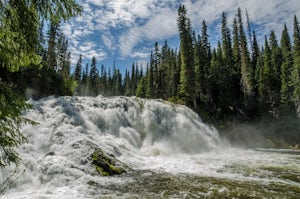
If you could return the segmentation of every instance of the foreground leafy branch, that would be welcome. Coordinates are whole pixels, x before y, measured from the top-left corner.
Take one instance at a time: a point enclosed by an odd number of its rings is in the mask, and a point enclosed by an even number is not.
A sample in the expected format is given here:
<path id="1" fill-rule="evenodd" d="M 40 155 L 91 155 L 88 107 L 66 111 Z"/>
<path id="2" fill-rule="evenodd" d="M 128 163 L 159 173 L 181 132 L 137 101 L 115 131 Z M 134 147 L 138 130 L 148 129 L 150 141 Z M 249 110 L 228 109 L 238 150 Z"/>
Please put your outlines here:
<path id="1" fill-rule="evenodd" d="M 31 106 L 23 100 L 20 96 L 13 92 L 12 88 L 8 85 L 0 81 L 0 167 L 3 167 L 12 163 L 17 163 L 18 158 L 18 154 L 15 150 L 15 147 L 27 141 L 23 134 L 20 131 L 21 126 L 27 123 L 34 124 L 34 122 L 22 116 L 22 112 Z"/>
<path id="2" fill-rule="evenodd" d="M 39 65 L 41 61 L 41 57 L 38 51 L 41 44 L 39 40 L 39 32 L 38 28 L 43 20 L 59 22 L 61 20 L 66 20 L 80 13 L 82 8 L 73 0 L 16 0 L 0 0 L 0 167 L 4 167 L 12 163 L 17 163 L 18 155 L 14 148 L 27 141 L 20 131 L 21 126 L 26 123 L 34 124 L 32 121 L 23 117 L 22 112 L 31 106 L 27 102 L 15 92 L 18 89 L 13 88 L 11 73 L 18 72 L 22 68 Z"/>

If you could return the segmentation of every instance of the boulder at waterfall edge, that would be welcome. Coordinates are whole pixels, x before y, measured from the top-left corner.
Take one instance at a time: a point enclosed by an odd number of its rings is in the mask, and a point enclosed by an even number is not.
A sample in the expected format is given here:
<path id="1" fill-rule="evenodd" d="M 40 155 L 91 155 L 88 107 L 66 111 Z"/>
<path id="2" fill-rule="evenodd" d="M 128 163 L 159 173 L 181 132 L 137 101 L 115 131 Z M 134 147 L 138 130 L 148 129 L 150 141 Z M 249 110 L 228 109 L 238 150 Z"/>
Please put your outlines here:
<path id="1" fill-rule="evenodd" d="M 104 153 L 101 149 L 97 149 L 93 152 L 92 157 L 92 161 L 93 165 L 95 165 L 96 170 L 100 175 L 104 176 L 108 176 L 119 175 L 127 172 L 125 171 L 130 169 L 129 168 L 129 167 L 117 160 L 114 155 Z"/>

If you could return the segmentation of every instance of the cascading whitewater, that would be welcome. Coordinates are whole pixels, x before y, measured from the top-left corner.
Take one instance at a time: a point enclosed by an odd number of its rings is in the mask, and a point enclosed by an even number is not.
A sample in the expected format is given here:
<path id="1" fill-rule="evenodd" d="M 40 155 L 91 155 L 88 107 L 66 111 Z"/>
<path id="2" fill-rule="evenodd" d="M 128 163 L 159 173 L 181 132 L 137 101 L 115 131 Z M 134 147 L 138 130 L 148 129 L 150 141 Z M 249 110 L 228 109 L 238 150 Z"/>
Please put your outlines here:
<path id="1" fill-rule="evenodd" d="M 286 198 L 287 190 L 291 198 L 298 198 L 300 191 L 299 187 L 300 166 L 299 151 L 284 151 L 242 150 L 229 147 L 220 140 L 217 132 L 214 128 L 204 124 L 197 114 L 186 107 L 158 100 L 146 100 L 133 97 L 116 97 L 112 98 L 96 97 L 51 97 L 37 101 L 30 101 L 34 108 L 25 113 L 26 117 L 37 122 L 36 126 L 25 125 L 22 130 L 29 141 L 19 148 L 21 160 L 14 179 L 16 183 L 0 199 L 30 199 L 51 198 L 55 199 L 118 198 L 139 198 L 143 195 L 147 198 L 233 198 L 239 196 L 248 196 L 260 198 Z M 91 156 L 95 150 L 101 148 L 104 152 L 112 154 L 121 162 L 132 168 L 128 173 L 113 177 L 101 177 L 97 172 Z M 0 172 L 0 186 L 5 178 L 14 172 L 14 167 L 10 167 Z"/>
<path id="2" fill-rule="evenodd" d="M 111 146 L 119 148 L 125 147 L 150 153 L 155 152 L 164 153 L 197 153 L 209 150 L 221 144 L 218 133 L 215 129 L 204 124 L 196 113 L 185 107 L 157 100 L 145 100 L 133 97 L 131 98 L 124 97 L 108 98 L 99 97 L 95 98 L 91 97 L 62 97 L 58 98 L 50 98 L 43 100 L 30 102 L 34 105 L 34 110 L 28 112 L 29 117 L 41 124 L 36 127 L 29 127 L 24 130 L 29 134 L 34 133 L 33 137 L 36 139 L 38 132 L 48 135 L 50 140 L 43 144 L 52 146 L 55 142 L 66 142 L 63 138 L 73 133 L 73 139 L 77 139 L 83 136 L 87 138 L 91 136 L 99 139 L 91 139 L 90 142 L 103 147 Z M 46 147 L 44 150 L 46 154 L 53 150 Z M 115 153 L 111 149 L 110 153 Z M 43 141 L 46 137 L 42 136 Z"/>
<path id="3" fill-rule="evenodd" d="M 95 148 L 99 148 L 118 157 L 123 162 L 135 169 L 148 168 L 144 157 L 152 157 L 160 155 L 193 154 L 208 151 L 222 144 L 215 129 L 204 124 L 196 113 L 185 107 L 158 100 L 145 100 L 134 97 L 120 97 L 106 98 L 100 97 L 51 97 L 37 101 L 29 101 L 34 107 L 24 115 L 39 124 L 35 126 L 26 125 L 22 130 L 30 142 L 20 147 L 20 155 L 22 159 L 20 169 L 26 171 L 17 181 L 16 189 L 31 191 L 32 187 L 36 187 L 28 197 L 34 197 L 32 193 L 38 193 L 37 189 L 42 192 L 43 198 L 49 187 L 53 187 L 56 192 L 66 196 L 66 191 L 81 197 L 79 193 L 73 193 L 75 189 L 70 190 L 69 186 L 82 186 L 78 181 L 87 181 L 88 176 L 98 176 L 90 160 L 91 154 Z M 2 172 L 4 176 L 9 173 Z"/>

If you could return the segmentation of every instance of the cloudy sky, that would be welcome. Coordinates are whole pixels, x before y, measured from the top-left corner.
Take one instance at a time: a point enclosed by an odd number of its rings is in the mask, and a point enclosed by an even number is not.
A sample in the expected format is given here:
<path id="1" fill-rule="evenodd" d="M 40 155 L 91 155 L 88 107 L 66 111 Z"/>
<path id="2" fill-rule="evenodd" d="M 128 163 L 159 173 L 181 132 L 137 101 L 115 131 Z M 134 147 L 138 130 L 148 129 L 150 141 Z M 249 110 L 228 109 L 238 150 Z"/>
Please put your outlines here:
<path id="1" fill-rule="evenodd" d="M 246 8 L 253 26 L 259 38 L 263 38 L 265 34 L 269 34 L 270 30 L 274 30 L 279 37 L 283 27 L 283 23 L 286 22 L 291 33 L 294 13 L 300 18 L 300 0 L 76 0 L 83 7 L 83 11 L 82 15 L 75 18 L 62 25 L 62 30 L 69 40 L 69 48 L 72 54 L 72 61 L 74 65 L 78 59 L 79 54 L 82 54 L 85 63 L 89 63 L 93 56 L 96 56 L 98 68 L 102 63 L 106 67 L 111 67 L 115 61 L 117 67 L 124 71 L 126 67 L 130 68 L 133 61 L 141 63 L 145 66 L 155 42 L 157 41 L 162 44 L 166 39 L 173 48 L 178 47 L 177 12 L 178 5 L 183 4 L 186 6 L 193 27 L 197 34 L 201 29 L 201 24 L 204 18 L 209 26 L 209 31 L 210 39 L 213 43 L 219 39 L 220 22 L 221 15 L 223 11 L 227 14 L 230 26 L 239 6 L 244 12 Z"/>

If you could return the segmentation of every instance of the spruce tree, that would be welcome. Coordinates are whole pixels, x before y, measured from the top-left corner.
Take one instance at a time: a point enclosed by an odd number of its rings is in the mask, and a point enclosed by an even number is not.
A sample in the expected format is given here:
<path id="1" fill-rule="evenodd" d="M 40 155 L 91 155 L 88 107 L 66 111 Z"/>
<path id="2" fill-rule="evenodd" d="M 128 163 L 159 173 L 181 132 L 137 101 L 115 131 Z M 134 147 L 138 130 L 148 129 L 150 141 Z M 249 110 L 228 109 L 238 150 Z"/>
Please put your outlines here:
<path id="1" fill-rule="evenodd" d="M 234 64 L 232 48 L 230 30 L 227 24 L 227 19 L 225 14 L 223 11 L 222 18 L 222 25 L 221 29 L 222 37 L 222 61 L 222 67 L 220 71 L 221 74 L 223 74 L 222 81 L 222 89 L 221 87 L 222 94 L 221 99 L 222 97 L 222 101 L 227 110 L 229 106 L 233 107 L 236 106 L 235 102 L 238 98 L 237 91 L 234 89 L 239 89 L 236 84 L 234 80 L 238 78 L 236 73 L 234 69 Z"/>
<path id="2" fill-rule="evenodd" d="M 162 99 L 166 99 L 168 98 L 169 78 L 170 65 L 169 64 L 170 57 L 168 48 L 169 49 L 167 41 L 165 41 L 163 47 L 162 45 L 160 54 L 159 73 L 159 79 L 158 94 Z"/>
<path id="3" fill-rule="evenodd" d="M 239 7 L 238 10 L 238 15 L 237 13 L 238 21 L 238 26 L 240 43 L 241 61 L 241 78 L 242 90 L 247 101 L 253 94 L 252 75 L 252 71 L 249 54 L 248 48 L 247 41 L 244 30 L 243 25 L 241 9 Z"/>
<path id="4" fill-rule="evenodd" d="M 78 84 L 81 82 L 82 72 L 82 55 L 80 54 L 75 68 L 74 77 Z"/>
<path id="5" fill-rule="evenodd" d="M 202 89 L 201 84 L 201 76 L 202 78 L 201 70 L 202 66 L 201 57 L 201 40 L 199 34 L 197 40 L 194 32 L 193 37 L 194 55 L 194 61 L 195 79 L 195 91 L 196 97 L 198 101 L 201 100 Z"/>
<path id="6" fill-rule="evenodd" d="M 190 28 L 189 21 L 186 17 L 184 13 L 185 13 L 185 9 L 182 5 L 181 11 L 179 8 L 179 20 L 180 37 L 180 44 L 181 58 L 180 56 L 181 62 L 180 84 L 180 94 L 186 105 L 191 106 L 196 106 L 195 101 L 194 102 L 195 98 L 194 75 L 194 63 L 192 41 Z M 182 22 L 183 20 L 183 24 L 181 24 Z M 183 19 L 180 18 L 183 17 Z"/>
<path id="7" fill-rule="evenodd" d="M 71 63 L 70 58 L 71 60 L 71 54 L 68 50 L 68 40 L 66 40 L 64 34 L 60 33 L 59 36 L 57 46 L 57 68 L 56 68 L 59 75 L 65 80 L 66 80 L 69 78 L 70 74 L 70 69 Z"/>
<path id="8" fill-rule="evenodd" d="M 260 108 L 261 112 L 265 112 L 269 111 L 272 104 L 271 101 L 272 103 L 271 92 L 272 94 L 271 85 L 271 60 L 271 50 L 268 42 L 267 37 L 265 37 L 265 41 L 264 58 L 263 65 L 260 71 L 259 78 L 259 96 Z"/>
<path id="9" fill-rule="evenodd" d="M 281 86 L 280 95 L 281 99 L 280 100 L 281 104 L 281 108 L 287 111 L 288 111 L 289 107 L 291 107 L 293 101 L 292 80 L 293 57 L 290 37 L 288 31 L 286 24 L 284 24 L 284 28 L 282 32 L 281 40 L 282 58 L 283 59 L 281 67 Z"/>
<path id="10" fill-rule="evenodd" d="M 233 25 L 233 56 L 235 68 L 236 71 L 240 73 L 241 63 L 241 57 L 240 42 L 240 38 L 239 34 L 238 23 L 236 18 L 234 18 Z"/>
<path id="11" fill-rule="evenodd" d="M 153 61 L 154 63 L 153 58 L 153 53 L 151 50 L 150 61 L 150 66 L 149 70 L 147 74 L 147 85 L 146 94 L 146 98 L 154 98 L 154 70 Z"/>
<path id="12" fill-rule="evenodd" d="M 252 69 L 253 75 L 252 73 L 253 80 L 254 94 L 256 98 L 258 95 L 258 79 L 259 79 L 257 75 L 259 72 L 261 64 L 261 57 L 259 48 L 258 43 L 256 38 L 256 34 L 254 30 L 253 29 L 253 34 L 252 32 L 253 37 L 252 50 L 251 57 L 251 61 Z"/>
<path id="13" fill-rule="evenodd" d="M 130 92 L 130 96 L 131 96 L 135 95 L 136 87 L 137 87 L 136 76 L 135 63 L 132 63 L 131 72 L 131 81 Z"/>
<path id="14" fill-rule="evenodd" d="M 222 37 L 222 48 L 223 56 L 225 64 L 225 67 L 229 69 L 231 67 L 233 67 L 233 56 L 231 42 L 231 37 L 230 30 L 227 23 L 227 18 L 224 12 L 223 11 L 222 18 L 222 25 L 221 29 Z"/>
<path id="15" fill-rule="evenodd" d="M 142 77 L 139 82 L 138 85 L 136 92 L 136 96 L 138 97 L 145 98 L 146 96 L 146 90 L 147 84 L 146 77 Z"/>
<path id="16" fill-rule="evenodd" d="M 216 109 L 215 111 L 218 110 L 216 113 L 216 117 L 218 117 L 218 120 L 224 110 L 224 104 L 227 104 L 228 100 L 227 98 L 226 100 L 226 92 L 229 90 L 226 90 L 226 85 L 227 81 L 225 84 L 226 78 L 226 69 L 222 66 L 224 66 L 222 47 L 222 45 L 220 41 L 218 41 L 218 44 L 217 49 L 213 49 L 213 54 L 211 62 L 211 67 L 210 71 L 211 77 L 210 76 L 211 82 L 211 99 Z"/>
<path id="17" fill-rule="evenodd" d="M 124 92 L 125 96 L 129 96 L 130 94 L 130 76 L 128 71 L 127 68 L 125 72 L 124 87 Z"/>
<path id="18" fill-rule="evenodd" d="M 216 110 L 219 103 L 219 94 L 220 90 L 219 86 L 219 82 L 218 77 L 220 67 L 221 69 L 219 57 L 217 55 L 217 50 L 214 48 L 212 51 L 212 56 L 210 69 L 211 73 L 210 71 L 211 78 L 210 76 L 211 82 L 211 99 L 213 104 Z M 208 104 L 208 102 L 205 103 Z"/>
<path id="19" fill-rule="evenodd" d="M 81 86 L 82 84 L 82 91 L 80 93 L 81 95 L 86 96 L 88 95 L 89 85 L 89 64 L 87 63 L 82 75 Z"/>
<path id="20" fill-rule="evenodd" d="M 253 46 L 254 40 L 253 42 L 254 37 L 253 39 L 252 34 L 251 28 L 249 15 L 247 9 L 246 10 L 246 20 L 247 30 L 248 36 L 250 43 L 250 48 L 251 46 L 250 50 L 253 51 Z"/>
<path id="21" fill-rule="evenodd" d="M 122 77 L 120 72 L 119 69 L 115 69 L 114 71 L 113 80 L 113 94 L 114 96 L 118 96 L 121 95 L 122 91 Z"/>
<path id="22" fill-rule="evenodd" d="M 106 70 L 103 64 L 101 66 L 99 85 L 99 94 L 104 95 L 105 95 L 106 91 Z"/>
<path id="23" fill-rule="evenodd" d="M 191 79 L 192 77 L 190 73 L 191 73 L 193 65 L 192 61 L 194 61 L 189 58 L 193 54 L 192 49 L 192 41 L 191 36 L 190 27 L 188 27 L 188 20 L 186 10 L 184 5 L 181 5 L 178 10 L 178 18 L 177 20 L 180 37 L 180 55 L 181 63 L 180 84 L 180 94 L 182 98 L 186 105 L 191 105 L 190 101 L 193 96 L 190 89 L 191 85 Z"/>
<path id="24" fill-rule="evenodd" d="M 90 72 L 89 77 L 90 87 L 89 91 L 90 89 L 90 95 L 95 96 L 97 96 L 99 93 L 99 86 L 98 82 L 99 76 L 98 71 L 96 65 L 96 58 L 94 57 L 93 56 L 92 60 Z"/>
<path id="25" fill-rule="evenodd" d="M 160 62 L 160 56 L 161 58 L 160 49 L 158 43 L 159 42 L 155 42 L 153 58 L 153 69 L 154 69 L 153 73 L 154 89 L 154 98 L 156 98 L 160 97 L 159 93 L 160 87 L 160 72 L 159 68 Z"/>
<path id="26" fill-rule="evenodd" d="M 205 97 L 207 99 L 203 101 L 209 101 L 210 95 L 210 70 L 211 52 L 209 38 L 208 32 L 208 28 L 205 20 L 202 21 L 202 26 L 200 42 L 200 80 L 201 80 L 200 84 L 202 88 L 202 93 Z"/>
<path id="27" fill-rule="evenodd" d="M 272 72 L 274 80 L 274 88 L 277 87 L 276 89 L 278 89 L 278 85 L 280 88 L 280 83 L 279 85 L 277 84 L 281 82 L 277 80 L 281 79 L 280 78 L 280 70 L 282 62 L 282 52 L 278 44 L 276 36 L 274 31 L 271 31 L 270 38 L 270 46 L 272 55 L 271 56 L 272 68 Z"/>
<path id="28" fill-rule="evenodd" d="M 59 24 L 55 21 L 51 21 L 50 27 L 48 35 L 49 35 L 48 45 L 47 56 L 47 70 L 55 70 L 55 67 L 57 67 L 57 54 L 56 50 L 58 29 L 59 29 Z"/>
<path id="29" fill-rule="evenodd" d="M 172 89 L 171 92 L 170 97 L 176 98 L 176 99 L 178 98 L 178 94 L 180 79 L 180 65 L 178 60 L 179 60 L 178 56 L 176 52 L 177 51 L 171 50 L 171 56 L 172 58 L 171 63 L 172 67 L 171 70 L 171 89 Z"/>
<path id="30" fill-rule="evenodd" d="M 101 94 L 106 96 L 107 94 L 108 96 L 108 75 L 106 70 L 103 64 L 102 63 L 101 70 L 100 86 L 100 90 Z"/>
<path id="31" fill-rule="evenodd" d="M 282 55 L 280 47 L 278 45 L 275 33 L 273 32 L 275 31 L 271 31 L 270 38 L 271 57 L 270 80 L 270 88 L 271 92 L 270 94 L 272 106 L 272 112 L 275 114 L 277 114 L 280 100 L 280 90 L 281 86 L 280 77 L 282 61 Z"/>
<path id="32" fill-rule="evenodd" d="M 240 98 L 242 94 L 241 91 L 242 91 L 241 84 L 241 56 L 240 39 L 238 25 L 237 20 L 238 19 L 234 18 L 233 25 L 233 48 L 232 52 L 233 56 L 233 66 L 234 76 L 233 80 L 235 87 L 234 92 L 235 90 L 235 96 L 239 96 L 236 98 L 239 99 Z"/>
<path id="33" fill-rule="evenodd" d="M 300 117 L 300 33 L 298 20 L 295 14 L 294 19 L 294 26 L 293 35 L 294 45 L 293 52 L 294 58 L 293 69 L 293 73 L 292 75 L 293 79 L 293 83 L 294 91 L 293 96 L 294 102 L 297 108 L 297 112 L 299 117 Z"/>

